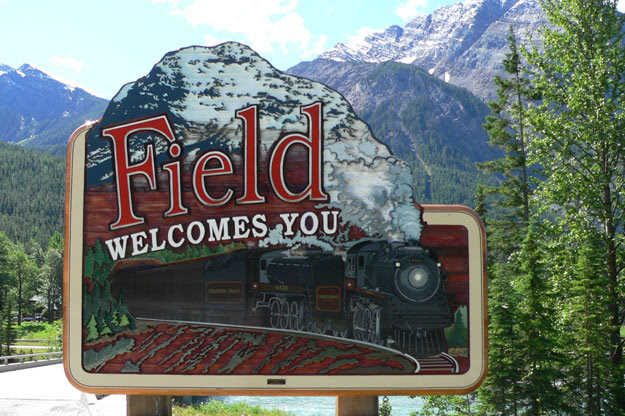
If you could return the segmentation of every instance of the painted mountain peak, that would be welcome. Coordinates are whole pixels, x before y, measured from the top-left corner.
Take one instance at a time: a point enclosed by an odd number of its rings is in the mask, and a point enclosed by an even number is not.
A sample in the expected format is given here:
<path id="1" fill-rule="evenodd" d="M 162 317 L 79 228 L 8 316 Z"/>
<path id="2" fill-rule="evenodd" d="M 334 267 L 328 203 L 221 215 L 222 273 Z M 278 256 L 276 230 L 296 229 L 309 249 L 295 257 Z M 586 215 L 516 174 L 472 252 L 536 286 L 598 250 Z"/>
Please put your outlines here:
<path id="1" fill-rule="evenodd" d="M 262 170 L 275 143 L 292 131 L 307 135 L 309 121 L 302 112 L 302 106 L 322 102 L 323 162 L 323 183 L 330 200 L 312 204 L 315 209 L 339 210 L 342 233 L 331 237 L 295 235 L 287 238 L 278 230 L 272 230 L 258 245 L 294 245 L 303 244 L 329 249 L 353 239 L 347 234 L 357 227 L 363 236 L 405 240 L 418 240 L 421 232 L 421 213 L 413 201 L 412 174 L 406 164 L 392 155 L 386 146 L 375 138 L 367 125 L 355 115 L 350 105 L 341 94 L 322 84 L 280 72 L 247 46 L 232 41 L 212 47 L 192 46 L 168 53 L 143 77 L 122 87 L 106 109 L 99 128 L 159 114 L 167 114 L 178 140 L 184 147 L 183 165 L 188 172 L 200 156 L 211 150 L 219 150 L 233 157 L 235 175 L 241 171 L 243 125 L 234 112 L 252 105 L 258 105 L 260 181 L 268 174 Z M 87 185 L 90 189 L 111 188 L 113 181 L 110 139 L 101 137 L 101 128 L 90 130 L 87 147 Z M 149 134 L 135 136 L 130 145 L 131 163 L 145 159 L 145 144 L 154 142 L 157 167 L 169 159 L 167 141 Z M 271 189 L 266 182 L 260 189 L 268 196 L 267 203 L 272 204 Z M 242 193 L 242 189 L 235 189 L 235 199 Z"/>

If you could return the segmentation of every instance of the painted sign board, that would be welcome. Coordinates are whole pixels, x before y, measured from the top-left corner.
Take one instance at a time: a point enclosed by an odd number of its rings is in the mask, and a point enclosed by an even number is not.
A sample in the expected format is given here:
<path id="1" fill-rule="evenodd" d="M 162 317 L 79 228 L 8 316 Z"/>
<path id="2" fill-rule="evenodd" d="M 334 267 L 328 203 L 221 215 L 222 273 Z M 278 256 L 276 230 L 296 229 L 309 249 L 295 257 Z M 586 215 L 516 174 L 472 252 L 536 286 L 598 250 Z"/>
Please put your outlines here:
<path id="1" fill-rule="evenodd" d="M 410 169 L 377 140 L 340 94 L 323 85 L 279 72 L 245 45 L 230 42 L 213 47 L 191 47 L 169 53 L 144 77 L 123 87 L 109 105 L 101 121 L 80 127 L 69 141 L 66 197 L 65 326 L 65 368 L 70 381 L 81 389 L 95 392 L 153 394 L 408 394 L 467 392 L 477 387 L 486 373 L 485 233 L 476 213 L 461 206 L 420 206 L 413 200 Z"/>

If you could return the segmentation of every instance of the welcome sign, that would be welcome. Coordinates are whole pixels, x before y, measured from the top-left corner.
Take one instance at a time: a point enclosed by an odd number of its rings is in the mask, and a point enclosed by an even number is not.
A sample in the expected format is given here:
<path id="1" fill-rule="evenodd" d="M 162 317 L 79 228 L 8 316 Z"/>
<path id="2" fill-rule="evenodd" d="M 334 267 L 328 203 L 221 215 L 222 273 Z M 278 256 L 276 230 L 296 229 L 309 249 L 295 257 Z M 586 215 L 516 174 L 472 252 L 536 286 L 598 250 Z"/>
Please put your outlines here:
<path id="1" fill-rule="evenodd" d="M 412 196 L 412 171 L 380 142 L 340 94 L 321 84 L 279 72 L 249 48 L 234 42 L 210 48 L 192 47 L 169 53 L 144 77 L 123 87 L 111 102 L 100 122 L 78 128 L 69 143 L 66 215 L 66 373 L 80 389 L 102 392 L 256 393 L 315 394 L 344 392 L 378 394 L 471 391 L 485 377 L 485 243 L 482 225 L 473 211 L 459 206 L 419 206 Z"/>

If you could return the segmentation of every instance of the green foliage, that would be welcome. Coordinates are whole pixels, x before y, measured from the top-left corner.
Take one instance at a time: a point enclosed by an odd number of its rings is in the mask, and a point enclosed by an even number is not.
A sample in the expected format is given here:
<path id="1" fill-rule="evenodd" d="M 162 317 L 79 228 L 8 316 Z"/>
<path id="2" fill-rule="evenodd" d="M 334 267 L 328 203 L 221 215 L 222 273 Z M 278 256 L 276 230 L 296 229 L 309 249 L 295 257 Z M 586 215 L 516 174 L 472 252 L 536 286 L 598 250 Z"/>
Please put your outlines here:
<path id="1" fill-rule="evenodd" d="M 7 298 L 13 302 L 19 326 L 22 322 L 22 318 L 25 313 L 33 314 L 38 307 L 38 302 L 34 300 L 36 296 L 46 302 L 46 309 L 50 312 L 49 323 L 53 320 L 55 311 L 61 311 L 62 307 L 63 250 L 63 240 L 59 233 L 55 233 L 50 239 L 49 248 L 46 252 L 42 251 L 37 242 L 29 241 L 30 253 L 22 243 L 10 241 L 4 234 L 0 233 L 0 309 Z M 60 251 L 56 248 L 60 246 Z"/>
<path id="2" fill-rule="evenodd" d="M 392 406 L 390 401 L 388 397 L 384 396 L 379 406 L 378 413 L 379 416 L 391 416 L 392 412 Z"/>
<path id="3" fill-rule="evenodd" d="M 478 144 L 486 142 L 486 135 L 479 123 L 488 113 L 488 107 L 466 90 L 446 83 L 413 66 L 391 62 L 376 65 L 367 77 L 367 87 L 380 90 L 379 102 L 360 111 L 358 116 L 367 122 L 376 138 L 386 144 L 395 155 L 408 163 L 412 170 L 415 199 L 420 203 L 451 203 L 473 205 L 473 191 L 479 183 L 493 184 L 495 179 L 492 175 L 480 173 L 475 166 L 475 160 L 485 160 L 489 157 L 498 154 L 496 150 Z M 416 92 L 409 95 L 405 91 Z M 444 102 L 435 97 L 441 97 Z"/>
<path id="4" fill-rule="evenodd" d="M 543 48 L 519 53 L 513 37 L 509 37 L 510 52 L 503 63 L 510 77 L 497 80 L 499 101 L 490 105 L 494 112 L 485 125 L 491 137 L 491 144 L 502 149 L 504 157 L 480 165 L 483 170 L 502 175 L 502 182 L 496 187 L 481 187 L 476 197 L 480 211 L 486 218 L 489 254 L 489 374 L 479 392 L 479 411 L 488 414 L 576 414 L 599 415 L 625 414 L 625 394 L 623 352 L 623 318 L 625 314 L 625 294 L 622 286 L 625 255 L 623 248 L 625 181 L 625 48 L 623 32 L 625 18 L 615 11 L 614 1 L 546 0 L 541 3 L 552 25 L 543 29 Z"/>
<path id="5" fill-rule="evenodd" d="M 19 326 L 17 328 L 17 338 L 21 339 L 44 340 L 56 338 L 58 329 L 59 327 L 62 333 L 62 320 L 58 320 L 51 324 L 44 322 L 24 322 Z"/>
<path id="6" fill-rule="evenodd" d="M 36 264 L 33 256 L 26 253 L 23 244 L 17 243 L 11 246 L 8 259 L 9 267 L 12 273 L 14 286 L 13 294 L 16 301 L 17 323 L 20 326 L 23 314 L 29 305 L 29 301 L 37 292 L 39 281 L 39 269 Z"/>
<path id="7" fill-rule="evenodd" d="M 52 324 L 45 322 L 23 322 L 22 324 L 15 327 L 16 331 L 16 338 L 30 340 L 45 341 L 45 343 L 39 343 L 35 344 L 29 343 L 29 345 L 46 345 L 52 350 L 61 350 L 63 346 L 63 324 L 62 320 L 55 320 Z"/>
<path id="8" fill-rule="evenodd" d="M 480 186 L 476 197 L 482 215 L 489 214 L 485 220 L 488 235 L 489 309 L 489 375 L 480 390 L 481 407 L 488 413 L 503 414 L 517 414 L 523 402 L 523 377 L 531 372 L 519 338 L 523 321 L 519 305 L 525 295 L 517 283 L 521 270 L 519 262 L 522 249 L 521 243 L 531 216 L 530 209 L 531 188 L 529 184 L 528 167 L 526 158 L 527 130 L 524 120 L 529 92 L 528 81 L 522 77 L 523 65 L 518 51 L 514 34 L 511 28 L 507 40 L 510 51 L 506 54 L 503 65 L 508 77 L 495 77 L 498 100 L 489 104 L 493 114 L 486 118 L 485 128 L 490 138 L 490 145 L 504 152 L 501 158 L 478 164 L 481 171 L 497 175 L 501 180 L 496 186 Z M 542 315 L 534 317 L 541 320 Z"/>
<path id="9" fill-rule="evenodd" d="M 194 405 L 186 407 L 174 406 L 173 409 L 173 416 L 200 416 L 204 415 L 209 416 L 239 416 L 243 415 L 270 416 L 287 416 L 292 415 L 292 413 L 274 409 L 272 410 L 264 409 L 259 406 L 248 405 L 244 402 L 239 403 L 227 404 L 216 400 L 212 400 L 206 404 L 200 405 Z"/>
<path id="10" fill-rule="evenodd" d="M 25 244 L 29 248 L 31 239 L 35 240 L 40 246 L 45 247 L 53 233 L 63 231 L 65 158 L 47 155 L 15 145 L 0 142 L 0 228 L 11 240 Z"/>
<path id="11" fill-rule="evenodd" d="M 625 311 L 625 294 L 622 289 L 623 269 L 622 265 L 625 219 L 625 79 L 624 15 L 616 12 L 616 1 L 549 0 L 544 2 L 543 7 L 548 18 L 556 27 L 543 30 L 544 52 L 535 49 L 527 53 L 532 70 L 533 83 L 542 96 L 542 102 L 528 111 L 528 120 L 538 133 L 530 144 L 530 160 L 544 167 L 544 180 L 540 184 L 538 196 L 546 210 L 555 207 L 555 221 L 564 232 L 565 248 L 573 251 L 590 242 L 606 289 L 603 300 L 596 304 L 587 298 L 588 310 L 599 315 L 609 340 L 594 340 L 592 347 L 603 354 L 604 378 L 599 382 L 606 395 L 599 401 L 585 390 L 586 406 L 591 413 L 625 414 L 625 392 L 623 352 L 623 340 L 620 333 Z M 580 269 L 589 270 L 583 261 L 590 246 L 579 252 L 581 259 L 572 258 L 563 267 L 580 284 L 592 288 L 591 280 L 575 272 Z M 595 365 L 589 362 L 582 377 L 588 380 L 596 378 Z M 572 393 L 571 401 L 578 398 L 581 392 Z M 580 340 L 587 331 L 579 329 Z M 556 284 L 562 284 L 561 279 L 554 279 Z"/>
<path id="12" fill-rule="evenodd" d="M 3 233 L 0 232 L 0 314 L 4 309 L 4 307 L 9 298 L 9 289 L 12 285 L 12 276 L 10 272 L 9 256 L 10 242 Z"/>
<path id="13" fill-rule="evenodd" d="M 0 314 L 0 355 L 11 355 L 11 345 L 13 345 L 16 338 L 15 322 L 13 316 L 13 307 L 11 299 L 9 297 L 5 302 Z"/>
<path id="14" fill-rule="evenodd" d="M 595 235 L 590 234 L 573 244 L 563 222 L 552 224 L 550 231 L 549 250 L 552 254 L 549 269 L 552 276 L 554 291 L 554 307 L 558 312 L 562 328 L 559 347 L 568 354 L 563 370 L 567 377 L 567 383 L 563 387 L 570 407 L 574 409 L 587 409 L 587 414 L 603 414 L 601 410 L 610 396 L 608 389 L 611 365 L 611 349 L 604 347 L 609 346 L 610 333 L 604 329 L 609 327 L 609 296 L 606 266 L 601 259 L 602 244 L 599 232 L 595 230 Z"/>
<path id="15" fill-rule="evenodd" d="M 522 360 L 522 378 L 518 380 L 520 404 L 531 415 L 552 414 L 567 408 L 566 403 L 563 398 L 563 391 L 557 387 L 565 377 L 560 370 L 568 358 L 558 348 L 561 342 L 559 332 L 556 326 L 556 311 L 553 305 L 553 291 L 546 265 L 548 258 L 544 254 L 549 252 L 544 243 L 546 239 L 537 231 L 538 227 L 530 225 L 518 253 L 518 271 L 515 275 L 515 287 L 521 295 L 517 311 L 517 338 L 518 352 Z"/>
<path id="16" fill-rule="evenodd" d="M 430 396 L 426 397 L 423 407 L 419 410 L 410 413 L 411 416 L 467 416 L 477 414 L 477 393 L 470 393 L 472 394 L 453 396 Z"/>
<path id="17" fill-rule="evenodd" d="M 530 217 L 530 200 L 532 193 L 531 178 L 536 176 L 527 162 L 528 127 L 525 120 L 528 97 L 533 98 L 537 95 L 529 85 L 529 81 L 523 77 L 523 68 L 514 33 L 511 27 L 507 40 L 510 51 L 506 55 L 503 62 L 508 78 L 496 77 L 498 101 L 489 103 L 493 115 L 487 116 L 484 126 L 490 137 L 490 145 L 501 150 L 504 156 L 477 165 L 482 172 L 498 175 L 502 180 L 494 186 L 482 186 L 480 190 L 485 196 L 494 195 L 495 199 L 490 202 L 492 215 L 488 218 L 491 225 L 489 238 L 494 240 L 501 259 L 505 258 L 518 248 Z"/>
<path id="18" fill-rule="evenodd" d="M 59 250 L 59 243 L 55 243 L 51 237 L 51 241 L 45 254 L 44 262 L 40 270 L 39 293 L 44 299 L 46 303 L 47 315 L 48 322 L 51 323 L 55 320 L 55 311 L 62 311 L 62 305 L 63 269 L 63 250 L 61 241 Z"/>
<path id="19" fill-rule="evenodd" d="M 130 325 L 130 321 L 127 314 L 122 314 L 121 318 L 118 325 L 120 327 L 129 327 Z"/>

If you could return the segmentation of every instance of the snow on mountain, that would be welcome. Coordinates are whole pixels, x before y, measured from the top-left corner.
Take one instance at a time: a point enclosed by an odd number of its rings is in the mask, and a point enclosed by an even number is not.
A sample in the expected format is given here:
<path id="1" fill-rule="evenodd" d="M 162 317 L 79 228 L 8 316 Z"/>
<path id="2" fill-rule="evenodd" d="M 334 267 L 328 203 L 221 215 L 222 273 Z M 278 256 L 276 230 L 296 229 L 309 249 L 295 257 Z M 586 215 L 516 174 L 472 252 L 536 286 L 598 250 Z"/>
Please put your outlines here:
<path id="1" fill-rule="evenodd" d="M 44 148 L 57 147 L 63 148 L 58 153 L 64 152 L 65 145 L 72 131 L 87 119 L 98 118 L 106 105 L 106 101 L 91 95 L 81 89 L 72 87 L 53 78 L 44 72 L 27 64 L 15 69 L 7 65 L 0 65 L 0 141 L 19 143 L 31 146 Z"/>
<path id="2" fill-rule="evenodd" d="M 4 64 L 0 64 L 0 76 L 8 72 L 13 70 L 13 68 L 9 66 Z"/>
<path id="3" fill-rule="evenodd" d="M 343 224 L 356 225 L 368 234 L 389 238 L 418 240 L 421 229 L 421 214 L 414 204 L 411 183 L 411 172 L 404 162 L 392 156 L 387 147 L 374 137 L 366 124 L 357 118 L 350 105 L 339 93 L 322 84 L 280 72 L 247 46 L 231 42 L 212 47 L 189 47 L 166 54 L 147 75 L 123 87 L 109 105 L 99 125 L 104 126 L 167 112 L 185 149 L 186 164 L 191 164 L 204 150 L 218 148 L 230 153 L 241 153 L 241 121 L 235 117 L 235 111 L 253 104 L 258 104 L 260 124 L 261 152 L 267 151 L 285 132 L 307 132 L 307 122 L 299 107 L 319 101 L 323 102 L 324 162 L 324 189 L 330 196 L 330 203 L 320 203 L 318 207 L 339 208 Z M 113 182 L 108 172 L 112 169 L 109 141 L 99 136 L 99 129 L 92 129 L 88 140 L 87 177 L 88 187 Z M 148 141 L 156 143 L 157 165 L 166 158 L 167 142 L 146 134 L 135 139 L 131 145 L 136 161 L 144 157 L 144 144 Z M 317 245 L 327 248 L 327 241 L 317 240 Z M 265 244 L 272 242 L 271 232 Z"/>
<path id="4" fill-rule="evenodd" d="M 501 62 L 507 50 L 506 39 L 510 25 L 518 38 L 540 43 L 538 29 L 547 23 L 538 0 L 471 0 L 465 2 L 442 6 L 429 15 L 417 16 L 404 27 L 392 26 L 382 32 L 371 34 L 359 43 L 347 45 L 340 43 L 318 57 L 338 61 L 369 62 L 376 63 L 390 61 L 414 64 L 450 83 L 466 88 L 484 99 L 494 99 L 493 77 L 502 72 Z"/>

